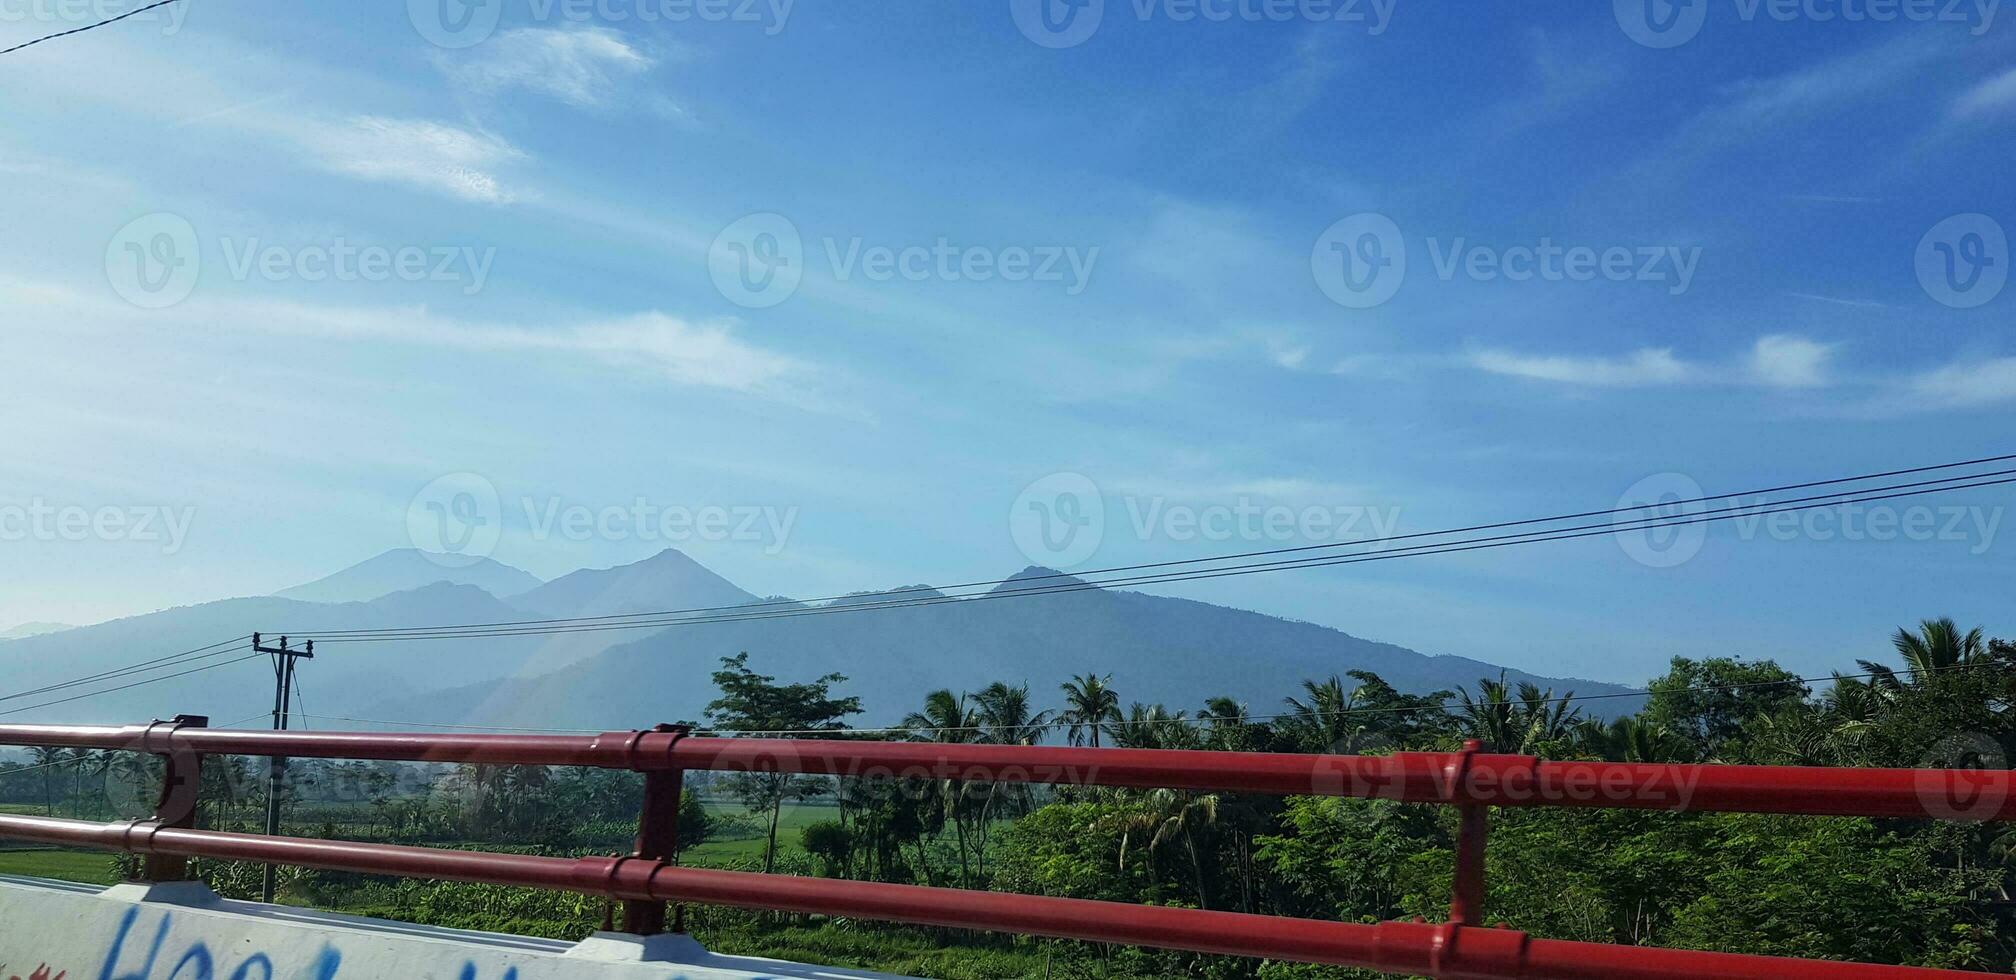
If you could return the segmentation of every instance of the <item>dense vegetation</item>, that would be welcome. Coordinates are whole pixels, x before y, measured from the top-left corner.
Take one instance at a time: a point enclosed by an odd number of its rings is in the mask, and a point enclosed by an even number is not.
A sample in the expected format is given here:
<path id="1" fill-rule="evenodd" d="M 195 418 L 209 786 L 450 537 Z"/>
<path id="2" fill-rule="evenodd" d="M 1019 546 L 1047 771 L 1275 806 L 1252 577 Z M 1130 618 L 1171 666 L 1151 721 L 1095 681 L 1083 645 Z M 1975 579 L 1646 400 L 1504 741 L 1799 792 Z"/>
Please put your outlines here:
<path id="1" fill-rule="evenodd" d="M 1094 673 L 1073 678 L 1056 692 L 1056 710 L 1038 710 L 1030 687 L 998 683 L 969 694 L 933 692 L 895 733 L 848 732 L 856 700 L 834 696 L 838 675 L 785 685 L 729 657 L 715 677 L 721 696 L 707 709 L 710 728 L 1030 745 L 1054 737 L 1079 745 L 1380 754 L 1401 749 L 1455 749 L 1466 738 L 1492 749 L 1547 757 L 1825 766 L 2006 767 L 2006 750 L 2016 740 L 2016 646 L 1933 620 L 1893 638 L 1901 663 L 1865 664 L 1815 690 L 1769 660 L 1677 659 L 1629 715 L 1528 686 L 1481 680 L 1475 690 L 1401 694 L 1373 673 L 1311 681 L 1278 707 L 1258 710 L 1225 699 L 1206 700 L 1194 713 L 1129 702 Z M 836 781 L 766 774 L 696 778 L 681 811 L 688 862 L 816 875 L 1372 922 L 1447 913 L 1455 813 L 1446 807 L 1309 796 L 1288 798 L 910 780 Z M 1489 851 L 1490 917 L 1544 937 L 2008 971 L 2016 954 L 2006 882 L 2016 835 L 1995 824 L 1516 807 L 1495 811 Z M 285 808 L 294 832 L 555 853 L 609 852 L 632 834 L 641 787 L 631 775 L 539 768 L 297 763 Z M 688 924 L 718 949 L 946 977 L 1357 977 L 1352 971 L 695 908 Z M 603 921 L 600 900 L 506 889 L 294 871 L 287 879 L 292 899 L 422 922 L 576 937 Z M 120 811 L 118 785 L 151 786 L 149 762 L 133 755 L 0 775 L 0 802 L 90 816 Z M 220 760 L 207 774 L 204 821 L 211 826 L 251 826 L 262 803 L 261 772 L 245 760 Z M 244 894 L 256 882 L 256 870 L 217 864 L 201 870 L 222 891 Z M 48 749 L 39 762 L 79 762 Z"/>

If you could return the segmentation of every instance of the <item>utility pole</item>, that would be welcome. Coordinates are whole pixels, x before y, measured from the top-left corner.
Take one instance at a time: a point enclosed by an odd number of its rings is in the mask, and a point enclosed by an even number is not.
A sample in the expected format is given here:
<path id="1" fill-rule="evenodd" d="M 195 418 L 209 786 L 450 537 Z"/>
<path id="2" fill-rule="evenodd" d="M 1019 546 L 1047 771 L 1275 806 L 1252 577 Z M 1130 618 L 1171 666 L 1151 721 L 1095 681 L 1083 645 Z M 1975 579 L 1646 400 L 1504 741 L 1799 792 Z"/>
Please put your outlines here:
<path id="1" fill-rule="evenodd" d="M 308 641 L 305 650 L 291 650 L 287 637 L 282 636 L 277 647 L 263 646 L 261 634 L 253 633 L 254 652 L 268 654 L 274 657 L 276 688 L 272 721 L 273 731 L 287 730 L 291 705 L 290 691 L 292 686 L 296 659 L 313 659 L 313 641 Z M 280 793 L 288 762 L 284 756 L 274 756 L 270 760 L 265 819 L 265 835 L 278 836 L 280 817 Z M 262 874 L 262 901 L 271 903 L 275 898 L 276 865 L 266 864 Z"/>

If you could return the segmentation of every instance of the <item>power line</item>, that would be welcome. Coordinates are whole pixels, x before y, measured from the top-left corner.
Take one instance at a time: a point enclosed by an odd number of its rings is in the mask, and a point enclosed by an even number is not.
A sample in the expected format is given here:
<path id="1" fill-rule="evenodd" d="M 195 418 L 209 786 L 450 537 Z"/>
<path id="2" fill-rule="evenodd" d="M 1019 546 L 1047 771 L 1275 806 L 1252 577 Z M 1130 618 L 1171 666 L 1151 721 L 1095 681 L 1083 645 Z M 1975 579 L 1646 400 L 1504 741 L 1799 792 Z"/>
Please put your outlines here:
<path id="1" fill-rule="evenodd" d="M 589 624 L 713 612 L 751 611 L 770 606 L 793 606 L 930 592 L 939 592 L 1063 578 L 1082 580 L 1089 576 L 1237 560 L 1367 545 L 1384 545 L 1399 541 L 1455 535 L 1634 512 L 1656 507 L 1675 507 L 1713 501 L 1860 482 L 2016 460 L 2016 453 L 1955 462 L 1886 471 L 1848 477 L 1799 483 L 1665 502 L 1487 524 L 1348 542 L 1338 542 L 1169 561 L 962 583 L 938 587 L 922 586 L 844 594 L 808 599 L 776 599 L 742 604 L 620 614 L 392 629 L 339 630 L 297 634 L 332 639 L 348 635 L 379 635 L 458 630 L 494 629 L 567 624 Z M 1972 474 L 1900 486 L 1916 486 L 2016 472 L 2005 470 L 1994 473 Z M 1828 496 L 1877 491 L 1891 487 L 1849 491 Z M 496 635 L 532 635 L 528 632 Z"/>
<path id="2" fill-rule="evenodd" d="M 976 733 L 1000 730 L 1027 732 L 1089 727 L 1089 723 L 1060 721 L 1008 726 L 904 726 L 883 728 L 813 729 L 755 731 L 695 729 L 694 735 L 757 737 L 812 735 L 843 736 L 939 733 Z M 1432 704 L 1401 707 L 1356 708 L 1333 711 L 1288 712 L 1266 715 L 1246 715 L 1230 718 L 1185 715 L 1135 720 L 1121 718 L 1100 723 L 1101 727 L 1144 727 L 1173 724 L 1201 727 L 1221 723 L 1251 724 L 1299 718 L 1327 718 L 1449 710 L 1448 701 Z M 331 716 L 311 716 L 323 721 L 477 732 L 580 735 L 601 734 L 607 730 L 468 725 Z M 1803 686 L 1843 680 L 1864 680 L 1884 675 L 1881 671 L 1856 674 L 1831 674 L 1824 677 L 1799 677 L 1688 688 L 1693 692 L 1730 691 L 1761 687 Z M 1560 704 L 1577 702 L 1650 697 L 1650 690 L 1594 695 L 1569 694 L 1532 700 L 1514 699 L 1475 702 L 1478 706 Z M 1924 669 L 1918 673 L 1934 673 L 2004 665 L 1993 661 L 1976 661 Z"/>
<path id="3" fill-rule="evenodd" d="M 2016 477 L 1955 484 L 1951 481 L 2016 472 L 2005 470 L 1933 481 L 1834 493 L 1761 505 L 1739 505 L 1683 520 L 1665 517 L 1564 528 L 1413 546 L 1383 553 L 1313 557 L 1086 582 L 1069 575 L 1067 583 L 1031 589 L 1002 589 L 980 594 L 936 595 L 920 598 L 761 611 L 701 617 L 618 623 L 496 628 L 482 627 L 429 627 L 374 631 L 367 635 L 335 635 L 322 643 L 385 642 L 407 640 L 501 637 L 638 629 L 752 621 L 1040 595 L 1048 595 L 1121 586 L 1202 580 L 1277 571 L 1455 553 L 1731 520 L 2008 484 Z M 1924 486 L 1928 483 L 1941 485 L 1876 495 L 1875 491 Z"/>
<path id="4" fill-rule="evenodd" d="M 130 665 L 26 691 L 0 696 L 0 703 L 77 686 L 87 683 L 156 670 L 175 663 L 208 659 L 231 652 L 228 646 L 250 638 L 246 636 L 240 636 L 199 647 L 191 650 L 143 661 Z M 211 653 L 204 653 L 221 647 L 227 648 Z"/>
<path id="5" fill-rule="evenodd" d="M 119 686 L 84 693 L 64 698 L 12 709 L 0 712 L 0 716 L 16 714 L 134 688 L 175 678 L 261 658 L 264 654 L 254 653 L 231 660 L 213 663 L 172 674 L 150 678 Z"/>
<path id="6" fill-rule="evenodd" d="M 115 23 L 147 11 L 173 3 L 178 0 L 156 0 L 141 7 L 95 23 L 43 36 L 0 50 L 0 55 L 6 55 L 48 41 L 92 30 Z"/>

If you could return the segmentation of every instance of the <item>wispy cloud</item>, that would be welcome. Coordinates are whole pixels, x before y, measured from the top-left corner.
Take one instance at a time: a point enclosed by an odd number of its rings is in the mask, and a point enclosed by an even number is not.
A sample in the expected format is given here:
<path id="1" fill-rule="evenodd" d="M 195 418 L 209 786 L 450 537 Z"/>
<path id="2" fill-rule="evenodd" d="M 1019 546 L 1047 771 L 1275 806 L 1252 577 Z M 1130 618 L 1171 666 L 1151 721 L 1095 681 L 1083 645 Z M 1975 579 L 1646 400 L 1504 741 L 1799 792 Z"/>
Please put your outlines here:
<path id="1" fill-rule="evenodd" d="M 1747 367 L 1749 375 L 1757 383 L 1772 387 L 1793 388 L 1819 387 L 1827 383 L 1834 346 L 1795 336 L 1782 334 L 1762 337 L 1756 343 L 1749 357 Z"/>
<path id="2" fill-rule="evenodd" d="M 45 313 L 26 325 L 53 331 L 96 323 L 106 330 L 124 329 L 139 316 L 156 332 L 166 322 L 206 335 L 222 330 L 313 340 L 429 348 L 479 354 L 541 355 L 576 365 L 601 366 L 679 386 L 733 391 L 803 404 L 812 401 L 810 389 L 826 372 L 796 357 L 751 343 L 738 335 L 739 322 L 732 319 L 689 320 L 657 311 L 539 323 L 513 323 L 447 317 L 422 306 L 345 306 L 243 297 L 195 297 L 170 309 L 145 312 L 103 296 L 52 283 L 0 278 L 0 302 Z"/>
<path id="3" fill-rule="evenodd" d="M 1956 119 L 1969 119 L 2007 113 L 2016 110 L 2016 69 L 2012 69 L 1976 85 L 1957 98 L 1951 110 L 1952 117 Z"/>
<path id="4" fill-rule="evenodd" d="M 1911 377 L 1907 386 L 1909 394 L 1923 407 L 1976 407 L 2016 400 L 2016 356 L 1987 360 L 1959 362 L 1944 367 L 1919 373 Z"/>
<path id="5" fill-rule="evenodd" d="M 600 107 L 614 100 L 623 86 L 652 69 L 658 62 L 628 42 L 621 33 L 602 27 L 573 28 L 523 28 L 503 32 L 472 53 L 441 54 L 436 63 L 449 78 L 476 95 L 491 96 L 515 89 L 541 94 L 578 107 Z"/>
<path id="6" fill-rule="evenodd" d="M 1676 384 L 1688 381 L 1694 376 L 1694 370 L 1674 356 L 1669 348 L 1646 348 L 1621 357 L 1541 355 L 1525 355 L 1497 350 L 1480 350 L 1469 355 L 1470 365 L 1486 372 L 1538 380 L 1597 387 L 1633 387 Z"/>
<path id="7" fill-rule="evenodd" d="M 360 116 L 343 123 L 299 124 L 294 134 L 319 165 L 338 173 L 364 179 L 399 183 L 484 203 L 508 203 L 516 198 L 495 175 L 499 167 L 522 158 L 523 154 L 503 139 L 479 132 L 423 120 Z"/>
<path id="8" fill-rule="evenodd" d="M 1830 382 L 1829 368 L 1835 346 L 1792 335 L 1777 334 L 1760 337 L 1746 354 L 1730 362 L 1710 363 L 1685 360 L 1668 348 L 1644 348 L 1621 356 L 1529 354 L 1490 349 L 1474 351 L 1466 356 L 1469 367 L 1490 373 L 1575 386 L 1625 388 L 1692 384 L 1755 385 L 1778 388 L 1806 388 L 1824 386 Z"/>

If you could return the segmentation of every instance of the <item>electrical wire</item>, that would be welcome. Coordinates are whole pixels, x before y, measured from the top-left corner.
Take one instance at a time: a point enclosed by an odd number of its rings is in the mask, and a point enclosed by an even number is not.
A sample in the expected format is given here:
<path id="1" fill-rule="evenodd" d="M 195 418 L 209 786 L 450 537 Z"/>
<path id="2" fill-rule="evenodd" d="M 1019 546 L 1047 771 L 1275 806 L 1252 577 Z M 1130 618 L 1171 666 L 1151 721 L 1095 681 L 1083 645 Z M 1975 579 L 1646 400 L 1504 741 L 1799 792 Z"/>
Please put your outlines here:
<path id="1" fill-rule="evenodd" d="M 43 36 L 0 50 L 0 55 L 6 55 L 48 41 L 100 28 L 137 15 L 144 12 L 176 2 L 178 0 L 155 0 L 155 2 L 95 23 Z"/>
<path id="2" fill-rule="evenodd" d="M 691 734 L 699 736 L 769 737 L 811 735 L 839 736 L 990 732 L 1005 728 L 1025 732 L 1091 727 L 1088 723 L 1055 721 L 1012 726 L 906 726 L 882 728 L 815 729 L 748 731 L 695 728 Z M 1301 718 L 1330 718 L 1448 710 L 1447 701 L 1434 704 L 1399 707 L 1357 708 L 1328 711 L 1288 712 L 1266 715 L 1245 715 L 1229 718 L 1182 715 L 1140 720 L 1114 719 L 1099 724 L 1106 729 L 1176 724 L 1199 727 L 1223 723 L 1251 724 Z M 607 730 L 466 725 L 334 716 L 311 716 L 320 720 L 389 726 L 481 732 L 580 735 L 602 734 Z M 1857 674 L 1831 674 L 1824 677 L 1800 677 L 1688 688 L 1694 692 L 1725 692 L 1761 687 L 1803 686 L 1845 680 L 1864 680 L 1895 672 L 1869 672 Z M 1591 701 L 1650 697 L 1651 691 L 1633 691 L 1607 694 L 1550 696 L 1532 700 L 1516 699 L 1476 702 L 1479 706 L 1558 704 Z M 1977 661 L 1924 669 L 1918 673 L 1934 673 L 2005 665 L 1994 661 Z"/>
<path id="3" fill-rule="evenodd" d="M 1950 482 L 2015 472 L 2006 470 L 1918 483 L 1840 492 L 1761 505 L 1738 505 L 1682 520 L 1666 517 L 1588 525 L 1415 546 L 1371 554 L 1315 557 L 1086 582 L 1069 575 L 1069 583 L 1032 589 L 1000 589 L 980 594 L 938 595 L 914 599 L 845 604 L 678 619 L 620 623 L 494 629 L 485 627 L 427 627 L 379 631 L 367 636 L 316 634 L 320 643 L 385 642 L 407 640 L 520 636 L 653 628 L 773 619 L 1062 593 L 1134 585 L 1203 580 L 1247 574 L 1463 552 L 1763 516 L 2015 483 L 2015 477 L 1956 484 Z M 1875 491 L 1901 487 L 1919 488 L 1876 495 Z"/>
<path id="4" fill-rule="evenodd" d="M 146 679 L 115 687 L 98 690 L 46 702 L 0 711 L 0 716 L 11 715 L 125 690 L 260 658 L 265 654 L 254 653 L 231 660 L 213 663 L 171 674 Z"/>
<path id="5" fill-rule="evenodd" d="M 318 638 L 358 635 L 596 623 L 710 612 L 747 611 L 778 605 L 796 606 L 927 592 L 942 592 L 1062 578 L 1083 580 L 1091 576 L 1359 546 L 1390 544 L 1394 542 L 1535 525 L 1736 498 L 1874 480 L 2016 460 L 2016 453 L 1949 463 L 1908 468 L 1672 501 L 1488 524 L 1356 541 L 1338 542 L 1169 561 L 961 583 L 939 587 L 915 586 L 888 590 L 849 593 L 803 600 L 777 599 L 740 604 L 597 616 L 526 620 L 397 629 L 369 629 L 325 631 L 311 634 Z M 1992 474 L 1963 475 L 1909 486 L 1969 479 Z M 1841 495 L 1895 488 L 1867 488 L 1861 491 L 1843 491 Z"/>
<path id="6" fill-rule="evenodd" d="M 249 639 L 249 634 L 177 653 L 155 658 L 130 665 L 42 687 L 0 696 L 0 702 L 51 692 L 87 683 L 156 670 L 180 662 L 192 662 L 230 653 L 229 645 Z M 220 647 L 227 648 L 211 653 L 204 653 Z"/>

